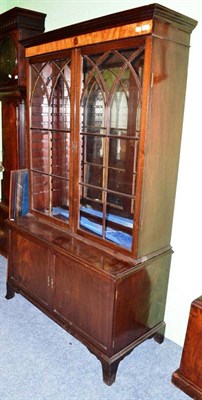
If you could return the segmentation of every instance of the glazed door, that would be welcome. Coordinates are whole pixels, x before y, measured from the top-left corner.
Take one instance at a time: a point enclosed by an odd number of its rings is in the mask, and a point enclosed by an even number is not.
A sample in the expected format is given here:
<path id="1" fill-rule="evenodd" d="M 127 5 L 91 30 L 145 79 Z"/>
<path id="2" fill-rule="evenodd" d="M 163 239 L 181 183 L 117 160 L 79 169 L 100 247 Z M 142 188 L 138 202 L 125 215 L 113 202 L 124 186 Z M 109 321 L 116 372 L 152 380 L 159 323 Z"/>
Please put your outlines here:
<path id="1" fill-rule="evenodd" d="M 79 228 L 83 231 L 99 236 L 105 241 L 109 242 L 131 251 L 133 243 L 133 230 L 136 195 L 136 184 L 139 142 L 140 138 L 140 124 L 142 101 L 142 81 L 144 66 L 144 43 L 139 41 L 136 46 L 127 48 L 125 44 L 113 44 L 103 51 L 103 47 L 82 50 L 83 62 L 83 76 L 81 100 L 81 117 L 80 140 L 81 149 L 80 162 L 80 176 L 79 189 L 80 207 Z"/>
<path id="2" fill-rule="evenodd" d="M 70 163 L 70 90 L 71 68 L 71 58 L 67 57 L 32 63 L 30 69 L 30 97 L 31 113 L 30 128 L 31 158 L 30 162 L 31 172 L 32 210 L 43 216 L 48 216 L 54 218 L 56 222 L 69 222 L 69 210 L 70 204 L 69 199 L 70 181 L 69 177 Z"/>

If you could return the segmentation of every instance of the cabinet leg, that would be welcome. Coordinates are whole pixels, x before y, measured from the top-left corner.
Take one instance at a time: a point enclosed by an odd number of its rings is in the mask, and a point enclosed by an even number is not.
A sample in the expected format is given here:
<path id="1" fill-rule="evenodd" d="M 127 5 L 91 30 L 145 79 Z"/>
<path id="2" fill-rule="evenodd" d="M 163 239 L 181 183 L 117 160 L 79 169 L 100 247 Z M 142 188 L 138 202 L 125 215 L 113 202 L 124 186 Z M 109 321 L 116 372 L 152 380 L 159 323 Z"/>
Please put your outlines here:
<path id="1" fill-rule="evenodd" d="M 111 363 L 107 363 L 106 361 L 102 360 L 101 363 L 102 363 L 103 379 L 104 383 L 110 386 L 115 382 L 116 376 L 117 371 L 120 360 L 115 361 Z"/>
<path id="2" fill-rule="evenodd" d="M 162 344 L 164 342 L 165 328 L 165 324 L 159 329 L 160 330 L 156 332 L 153 337 L 156 342 L 160 344 Z"/>
<path id="3" fill-rule="evenodd" d="M 8 300 L 14 297 L 15 295 L 15 291 L 13 287 L 10 283 L 7 283 L 7 292 L 5 298 Z"/>

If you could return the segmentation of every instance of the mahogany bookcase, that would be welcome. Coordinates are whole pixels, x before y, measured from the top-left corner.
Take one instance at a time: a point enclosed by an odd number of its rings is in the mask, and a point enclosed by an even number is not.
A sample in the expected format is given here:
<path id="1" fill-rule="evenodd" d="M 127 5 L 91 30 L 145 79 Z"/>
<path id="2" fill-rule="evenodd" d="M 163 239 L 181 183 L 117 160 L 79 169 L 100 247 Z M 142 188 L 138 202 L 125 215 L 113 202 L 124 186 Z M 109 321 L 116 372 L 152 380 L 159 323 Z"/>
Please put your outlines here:
<path id="1" fill-rule="evenodd" d="M 17 216 L 8 222 L 9 240 L 7 298 L 12 298 L 16 291 L 20 293 L 84 344 L 102 363 L 104 381 L 109 385 L 114 382 L 119 362 L 138 345 L 145 340 L 152 337 L 159 342 L 163 341 L 165 328 L 164 315 L 172 249 L 170 243 L 179 158 L 190 40 L 190 35 L 197 21 L 156 4 L 147 6 L 99 18 L 45 33 L 23 41 L 29 72 L 28 92 L 27 139 L 29 144 L 28 189 L 28 214 Z"/>

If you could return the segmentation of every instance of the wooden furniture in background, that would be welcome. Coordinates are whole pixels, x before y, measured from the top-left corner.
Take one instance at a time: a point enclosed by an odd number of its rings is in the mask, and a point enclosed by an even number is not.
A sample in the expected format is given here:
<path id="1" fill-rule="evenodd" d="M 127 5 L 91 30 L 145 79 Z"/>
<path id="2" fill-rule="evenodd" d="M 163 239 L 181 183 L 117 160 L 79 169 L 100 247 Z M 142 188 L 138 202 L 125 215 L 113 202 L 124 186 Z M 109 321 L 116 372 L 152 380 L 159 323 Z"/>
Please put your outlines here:
<path id="1" fill-rule="evenodd" d="M 7 257 L 7 238 L 5 220 L 8 216 L 10 176 L 10 171 L 27 167 L 27 154 L 25 132 L 25 122 L 26 118 L 25 111 L 26 89 L 26 68 L 25 51 L 23 46 L 20 41 L 44 31 L 44 26 L 45 14 L 16 7 L 0 15 L 0 102 L 2 118 L 2 124 L 1 129 L 2 133 L 2 152 L 3 178 L 0 182 L 1 188 L 0 211 L 0 252 Z"/>
<path id="2" fill-rule="evenodd" d="M 114 382 L 119 362 L 145 339 L 153 337 L 159 342 L 163 341 L 165 328 L 164 315 L 172 249 L 170 242 L 179 157 L 190 39 L 190 34 L 197 22 L 160 5 L 154 4 L 104 17 L 60 29 L 23 41 L 29 65 L 29 94 L 30 118 L 28 122 L 29 160 L 29 214 L 8 222 L 9 240 L 7 299 L 12 298 L 16 291 L 20 293 L 88 347 L 102 362 L 104 382 L 109 385 Z"/>
<path id="3" fill-rule="evenodd" d="M 202 296 L 201 296 L 192 302 L 190 312 L 185 341 L 182 354 L 181 361 L 179 369 L 174 372 L 172 376 L 172 382 L 183 391 L 191 397 L 197 400 L 202 400 Z"/>

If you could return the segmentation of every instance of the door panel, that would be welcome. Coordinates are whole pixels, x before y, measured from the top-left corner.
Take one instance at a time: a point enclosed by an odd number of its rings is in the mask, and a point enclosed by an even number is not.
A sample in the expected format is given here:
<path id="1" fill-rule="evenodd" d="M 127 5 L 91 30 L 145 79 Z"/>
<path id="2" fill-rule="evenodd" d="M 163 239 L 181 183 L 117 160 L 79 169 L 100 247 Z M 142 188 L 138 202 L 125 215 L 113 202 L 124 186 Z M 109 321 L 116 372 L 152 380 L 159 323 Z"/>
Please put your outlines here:
<path id="1" fill-rule="evenodd" d="M 78 262 L 70 258 L 63 258 L 59 255 L 55 255 L 55 274 L 54 311 L 61 316 L 66 319 L 69 323 L 74 325 L 98 342 L 106 348 L 108 346 L 109 334 L 111 328 L 113 300 L 112 295 L 112 287 L 109 281 L 105 278 L 92 272 L 89 268 L 85 270 L 83 268 Z"/>
<path id="2" fill-rule="evenodd" d="M 13 250 L 12 255 L 12 277 L 22 288 L 31 293 L 33 297 L 47 306 L 49 302 L 50 291 L 49 288 L 50 284 L 49 271 L 50 266 L 49 261 L 49 254 L 46 247 L 43 247 L 24 237 L 16 233 L 12 233 L 12 246 Z"/>

